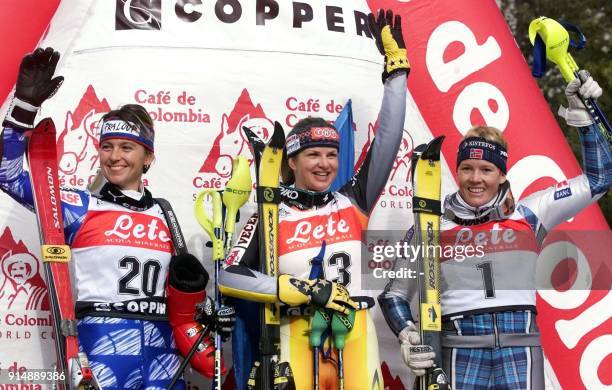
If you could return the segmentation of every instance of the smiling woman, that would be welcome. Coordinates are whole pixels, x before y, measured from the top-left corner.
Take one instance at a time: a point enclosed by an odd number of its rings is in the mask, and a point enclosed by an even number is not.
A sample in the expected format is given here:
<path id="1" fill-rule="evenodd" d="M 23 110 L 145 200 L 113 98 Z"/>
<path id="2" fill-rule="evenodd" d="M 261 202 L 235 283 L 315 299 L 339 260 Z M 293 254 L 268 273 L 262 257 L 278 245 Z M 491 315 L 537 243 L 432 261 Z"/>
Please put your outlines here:
<path id="1" fill-rule="evenodd" d="M 180 364 L 180 354 L 185 356 L 198 336 L 207 330 L 195 320 L 196 304 L 206 299 L 205 288 L 209 277 L 200 262 L 173 238 L 181 235 L 175 221 L 170 228 L 161 205 L 144 186 L 142 177 L 154 159 L 154 136 L 153 121 L 143 106 L 128 104 L 103 116 L 100 129 L 99 152 L 100 169 L 89 190 L 64 189 L 61 204 L 65 240 L 72 247 L 71 274 L 76 294 L 75 308 L 79 345 L 86 356 L 101 387 L 114 388 L 168 387 Z M 22 61 L 14 95 L 0 134 L 0 188 L 30 210 L 34 210 L 32 187 L 28 172 L 23 169 L 27 130 L 33 128 L 39 108 L 61 85 L 63 77 L 53 77 L 60 55 L 51 48 L 39 49 L 28 55 Z M 210 334 L 205 335 L 209 338 L 201 340 L 211 347 L 199 349 L 189 361 L 193 369 L 212 378 L 214 362 Z M 234 312 L 222 306 L 219 310 L 201 318 L 206 327 L 222 334 L 232 326 L 217 327 L 217 313 L 230 322 Z M 16 278 L 23 274 L 26 266 L 11 269 Z M 155 344 L 147 342 L 146 334 L 156 334 Z M 175 389 L 185 389 L 185 381 L 179 380 Z"/>
<path id="2" fill-rule="evenodd" d="M 146 173 L 154 159 L 154 135 L 153 122 L 145 109 L 141 105 L 129 104 L 108 113 L 102 119 L 99 154 L 100 162 L 100 172 L 107 180 L 121 189 L 139 191 L 143 173 Z"/>
<path id="3" fill-rule="evenodd" d="M 338 153 L 340 137 L 336 129 L 327 121 L 321 118 L 308 117 L 299 121 L 288 135 L 286 141 L 286 153 L 283 160 L 283 184 L 288 185 L 294 184 L 296 188 L 309 191 L 320 192 L 328 190 L 335 178 L 338 170 Z"/>
<path id="4" fill-rule="evenodd" d="M 483 206 L 492 200 L 499 191 L 499 187 L 506 182 L 507 143 L 504 138 L 501 131 L 492 127 L 479 126 L 469 129 L 459 147 L 457 162 L 457 175 L 460 195 L 470 206 L 478 208 Z"/>

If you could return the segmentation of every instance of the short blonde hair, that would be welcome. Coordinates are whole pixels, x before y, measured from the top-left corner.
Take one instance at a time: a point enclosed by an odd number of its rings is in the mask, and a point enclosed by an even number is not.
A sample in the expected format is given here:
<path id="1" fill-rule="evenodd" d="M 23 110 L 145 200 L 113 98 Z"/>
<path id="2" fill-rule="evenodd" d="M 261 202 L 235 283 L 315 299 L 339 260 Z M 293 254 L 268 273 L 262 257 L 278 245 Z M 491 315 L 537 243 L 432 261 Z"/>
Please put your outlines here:
<path id="1" fill-rule="evenodd" d="M 508 151 L 508 144 L 503 135 L 502 131 L 494 127 L 488 126 L 475 126 L 468 130 L 465 135 L 463 139 L 471 137 L 478 137 L 486 139 L 488 141 L 500 144 Z"/>

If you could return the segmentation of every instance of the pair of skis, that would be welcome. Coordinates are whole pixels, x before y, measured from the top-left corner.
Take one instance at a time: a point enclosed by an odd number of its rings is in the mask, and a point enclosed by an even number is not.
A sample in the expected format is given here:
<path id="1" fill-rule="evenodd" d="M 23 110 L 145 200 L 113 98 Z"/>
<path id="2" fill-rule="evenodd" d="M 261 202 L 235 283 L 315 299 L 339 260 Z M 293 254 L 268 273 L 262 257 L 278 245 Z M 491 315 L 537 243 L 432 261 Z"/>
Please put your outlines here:
<path id="1" fill-rule="evenodd" d="M 275 277 L 279 277 L 278 242 L 278 208 L 281 200 L 279 186 L 285 135 L 283 128 L 279 123 L 275 122 L 274 131 L 267 145 L 248 128 L 243 128 L 251 146 L 257 173 L 258 234 L 259 246 L 260 272 Z M 276 304 L 265 304 L 261 316 L 260 337 L 259 348 L 261 357 L 259 363 L 251 371 L 247 385 L 249 389 L 291 389 L 291 382 L 289 378 L 292 374 L 288 365 L 280 363 L 280 305 Z"/>
<path id="2" fill-rule="evenodd" d="M 221 308 L 221 295 L 218 280 L 222 263 L 232 249 L 236 218 L 239 210 L 248 200 L 251 190 L 251 180 L 249 164 L 246 158 L 240 156 L 233 160 L 232 174 L 222 194 L 214 190 L 208 190 L 202 191 L 196 200 L 194 210 L 196 218 L 211 240 L 212 244 L 212 259 L 214 263 L 214 281 L 215 313 Z M 222 385 L 222 370 L 221 365 L 222 343 L 221 336 L 218 331 L 215 335 L 215 363 L 213 385 L 214 390 L 220 390 Z M 211 198 L 213 207 L 212 218 L 208 216 L 204 208 L 204 200 L 207 196 Z M 188 361 L 192 354 L 191 351 L 184 361 L 184 365 Z M 200 343 L 200 339 L 195 343 L 193 352 Z M 200 338 L 204 336 L 205 332 L 201 333 Z"/>
<path id="3" fill-rule="evenodd" d="M 39 123 L 29 136 L 27 155 L 34 202 L 41 244 L 41 250 L 50 303 L 55 339 L 55 347 L 57 355 L 57 368 L 60 374 L 60 380 L 52 385 L 54 389 L 96 389 L 100 388 L 89 366 L 87 356 L 79 350 L 76 323 L 68 265 L 71 255 L 69 246 L 65 243 L 58 174 L 55 125 L 49 117 Z"/>
<path id="4" fill-rule="evenodd" d="M 441 299 L 440 264 L 437 250 L 427 250 L 436 248 L 439 243 L 441 204 L 441 167 L 440 152 L 444 136 L 436 138 L 426 145 L 421 145 L 414 149 L 412 161 L 414 232 L 415 244 L 422 248 L 418 272 L 419 309 L 420 313 L 419 330 L 422 344 L 431 346 L 435 352 L 434 367 L 428 369 L 427 374 L 419 379 L 419 390 L 450 390 L 450 385 L 447 377 L 442 368 L 441 327 Z"/>

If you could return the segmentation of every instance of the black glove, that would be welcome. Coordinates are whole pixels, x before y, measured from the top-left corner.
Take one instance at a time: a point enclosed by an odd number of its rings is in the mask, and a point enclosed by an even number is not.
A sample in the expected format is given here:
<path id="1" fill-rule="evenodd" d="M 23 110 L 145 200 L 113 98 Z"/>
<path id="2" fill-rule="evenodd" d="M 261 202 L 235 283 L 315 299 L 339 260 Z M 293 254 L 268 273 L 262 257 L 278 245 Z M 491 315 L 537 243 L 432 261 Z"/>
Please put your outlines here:
<path id="1" fill-rule="evenodd" d="M 223 341 L 229 339 L 234 328 L 236 319 L 233 307 L 223 305 L 215 312 L 215 305 L 213 299 L 207 296 L 204 302 L 198 305 L 198 309 L 196 315 L 195 320 L 202 324 L 202 325 L 219 334 Z"/>
<path id="2" fill-rule="evenodd" d="M 5 121 L 14 126 L 24 128 L 32 128 L 38 110 L 44 101 L 54 95 L 64 80 L 62 76 L 52 78 L 60 57 L 59 53 L 49 47 L 43 50 L 39 48 L 24 57 L 21 63 L 20 67 L 13 100 L 6 117 Z"/>
<path id="3" fill-rule="evenodd" d="M 406 53 L 406 47 L 402 36 L 401 19 L 400 15 L 393 16 L 392 10 L 380 10 L 376 19 L 372 13 L 368 15 L 369 28 L 375 39 L 377 47 L 380 53 L 385 56 L 385 64 L 382 76 L 383 84 L 391 74 L 401 71 L 409 73 L 410 65 Z"/>

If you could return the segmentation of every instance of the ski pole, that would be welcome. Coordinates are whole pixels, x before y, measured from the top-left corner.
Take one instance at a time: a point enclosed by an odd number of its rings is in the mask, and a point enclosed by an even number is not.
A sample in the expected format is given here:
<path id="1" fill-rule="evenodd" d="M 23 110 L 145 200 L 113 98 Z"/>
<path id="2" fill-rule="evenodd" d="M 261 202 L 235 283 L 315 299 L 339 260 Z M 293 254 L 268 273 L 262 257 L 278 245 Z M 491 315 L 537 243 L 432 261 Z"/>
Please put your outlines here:
<path id="1" fill-rule="evenodd" d="M 327 330 L 331 322 L 331 318 L 327 312 L 322 309 L 314 310 L 310 323 L 310 332 L 309 343 L 313 350 L 313 390 L 319 390 L 319 356 L 323 333 Z M 326 241 L 323 241 L 319 253 L 311 261 L 311 271 L 308 279 L 314 279 L 321 278 L 323 275 L 322 263 L 325 255 Z"/>
<path id="2" fill-rule="evenodd" d="M 316 309 L 312 315 L 310 323 L 310 330 L 309 341 L 310 345 L 313 349 L 313 390 L 319 390 L 319 356 L 323 333 L 328 329 L 331 322 L 331 318 L 328 312 L 323 309 Z"/>
<path id="3" fill-rule="evenodd" d="M 236 217 L 239 209 L 248 201 L 252 187 L 252 183 L 248 161 L 245 157 L 239 156 L 233 160 L 233 167 L 231 177 L 227 184 L 222 197 L 223 203 L 226 207 L 225 228 L 225 251 L 224 255 L 227 256 L 233 245 L 232 241 L 235 230 Z"/>
<path id="4" fill-rule="evenodd" d="M 345 345 L 345 341 L 348 334 L 352 329 L 354 324 L 356 312 L 355 310 L 350 310 L 349 314 L 345 315 L 338 312 L 334 312 L 331 322 L 332 333 L 335 346 L 338 352 L 338 378 L 339 390 L 344 390 L 344 374 L 343 351 Z"/>
<path id="5" fill-rule="evenodd" d="M 220 295 L 218 283 L 220 264 L 224 257 L 223 240 L 223 235 L 222 228 L 223 224 L 221 195 L 217 191 L 211 190 L 206 190 L 201 193 L 196 200 L 195 209 L 196 218 L 200 224 L 208 234 L 213 243 L 212 252 L 212 257 L 214 264 L 214 279 L 215 313 L 219 309 L 220 301 Z M 215 333 L 215 363 L 213 388 L 217 390 L 221 390 L 221 358 L 222 342 L 220 334 L 217 330 Z M 212 220 L 206 215 L 203 205 L 203 201 L 206 196 L 210 196 L 212 200 L 213 212 Z"/>
<path id="6" fill-rule="evenodd" d="M 182 362 L 177 371 L 173 377 L 171 382 L 166 390 L 172 390 L 186 368 L 191 358 L 195 353 L 198 348 L 197 348 L 203 340 L 209 327 L 205 327 L 199 335 L 195 342 L 193 347 L 190 350 L 187 355 Z"/>
<path id="7" fill-rule="evenodd" d="M 534 47 L 534 64 L 533 75 L 536 77 L 542 77 L 545 69 L 545 61 L 544 56 L 557 65 L 565 81 L 569 82 L 578 77 L 579 67 L 571 55 L 568 51 L 568 47 L 570 46 L 580 49 L 586 44 L 586 38 L 576 26 L 566 23 L 561 23 L 553 19 L 545 17 L 539 17 L 531 22 L 529 26 L 529 38 Z M 584 99 L 580 97 L 592 118 L 608 141 L 612 143 L 612 128 L 596 101 L 592 98 Z M 579 35 L 579 42 L 577 43 L 569 38 L 568 30 L 575 32 Z M 587 81 L 582 79 L 581 82 Z"/>

